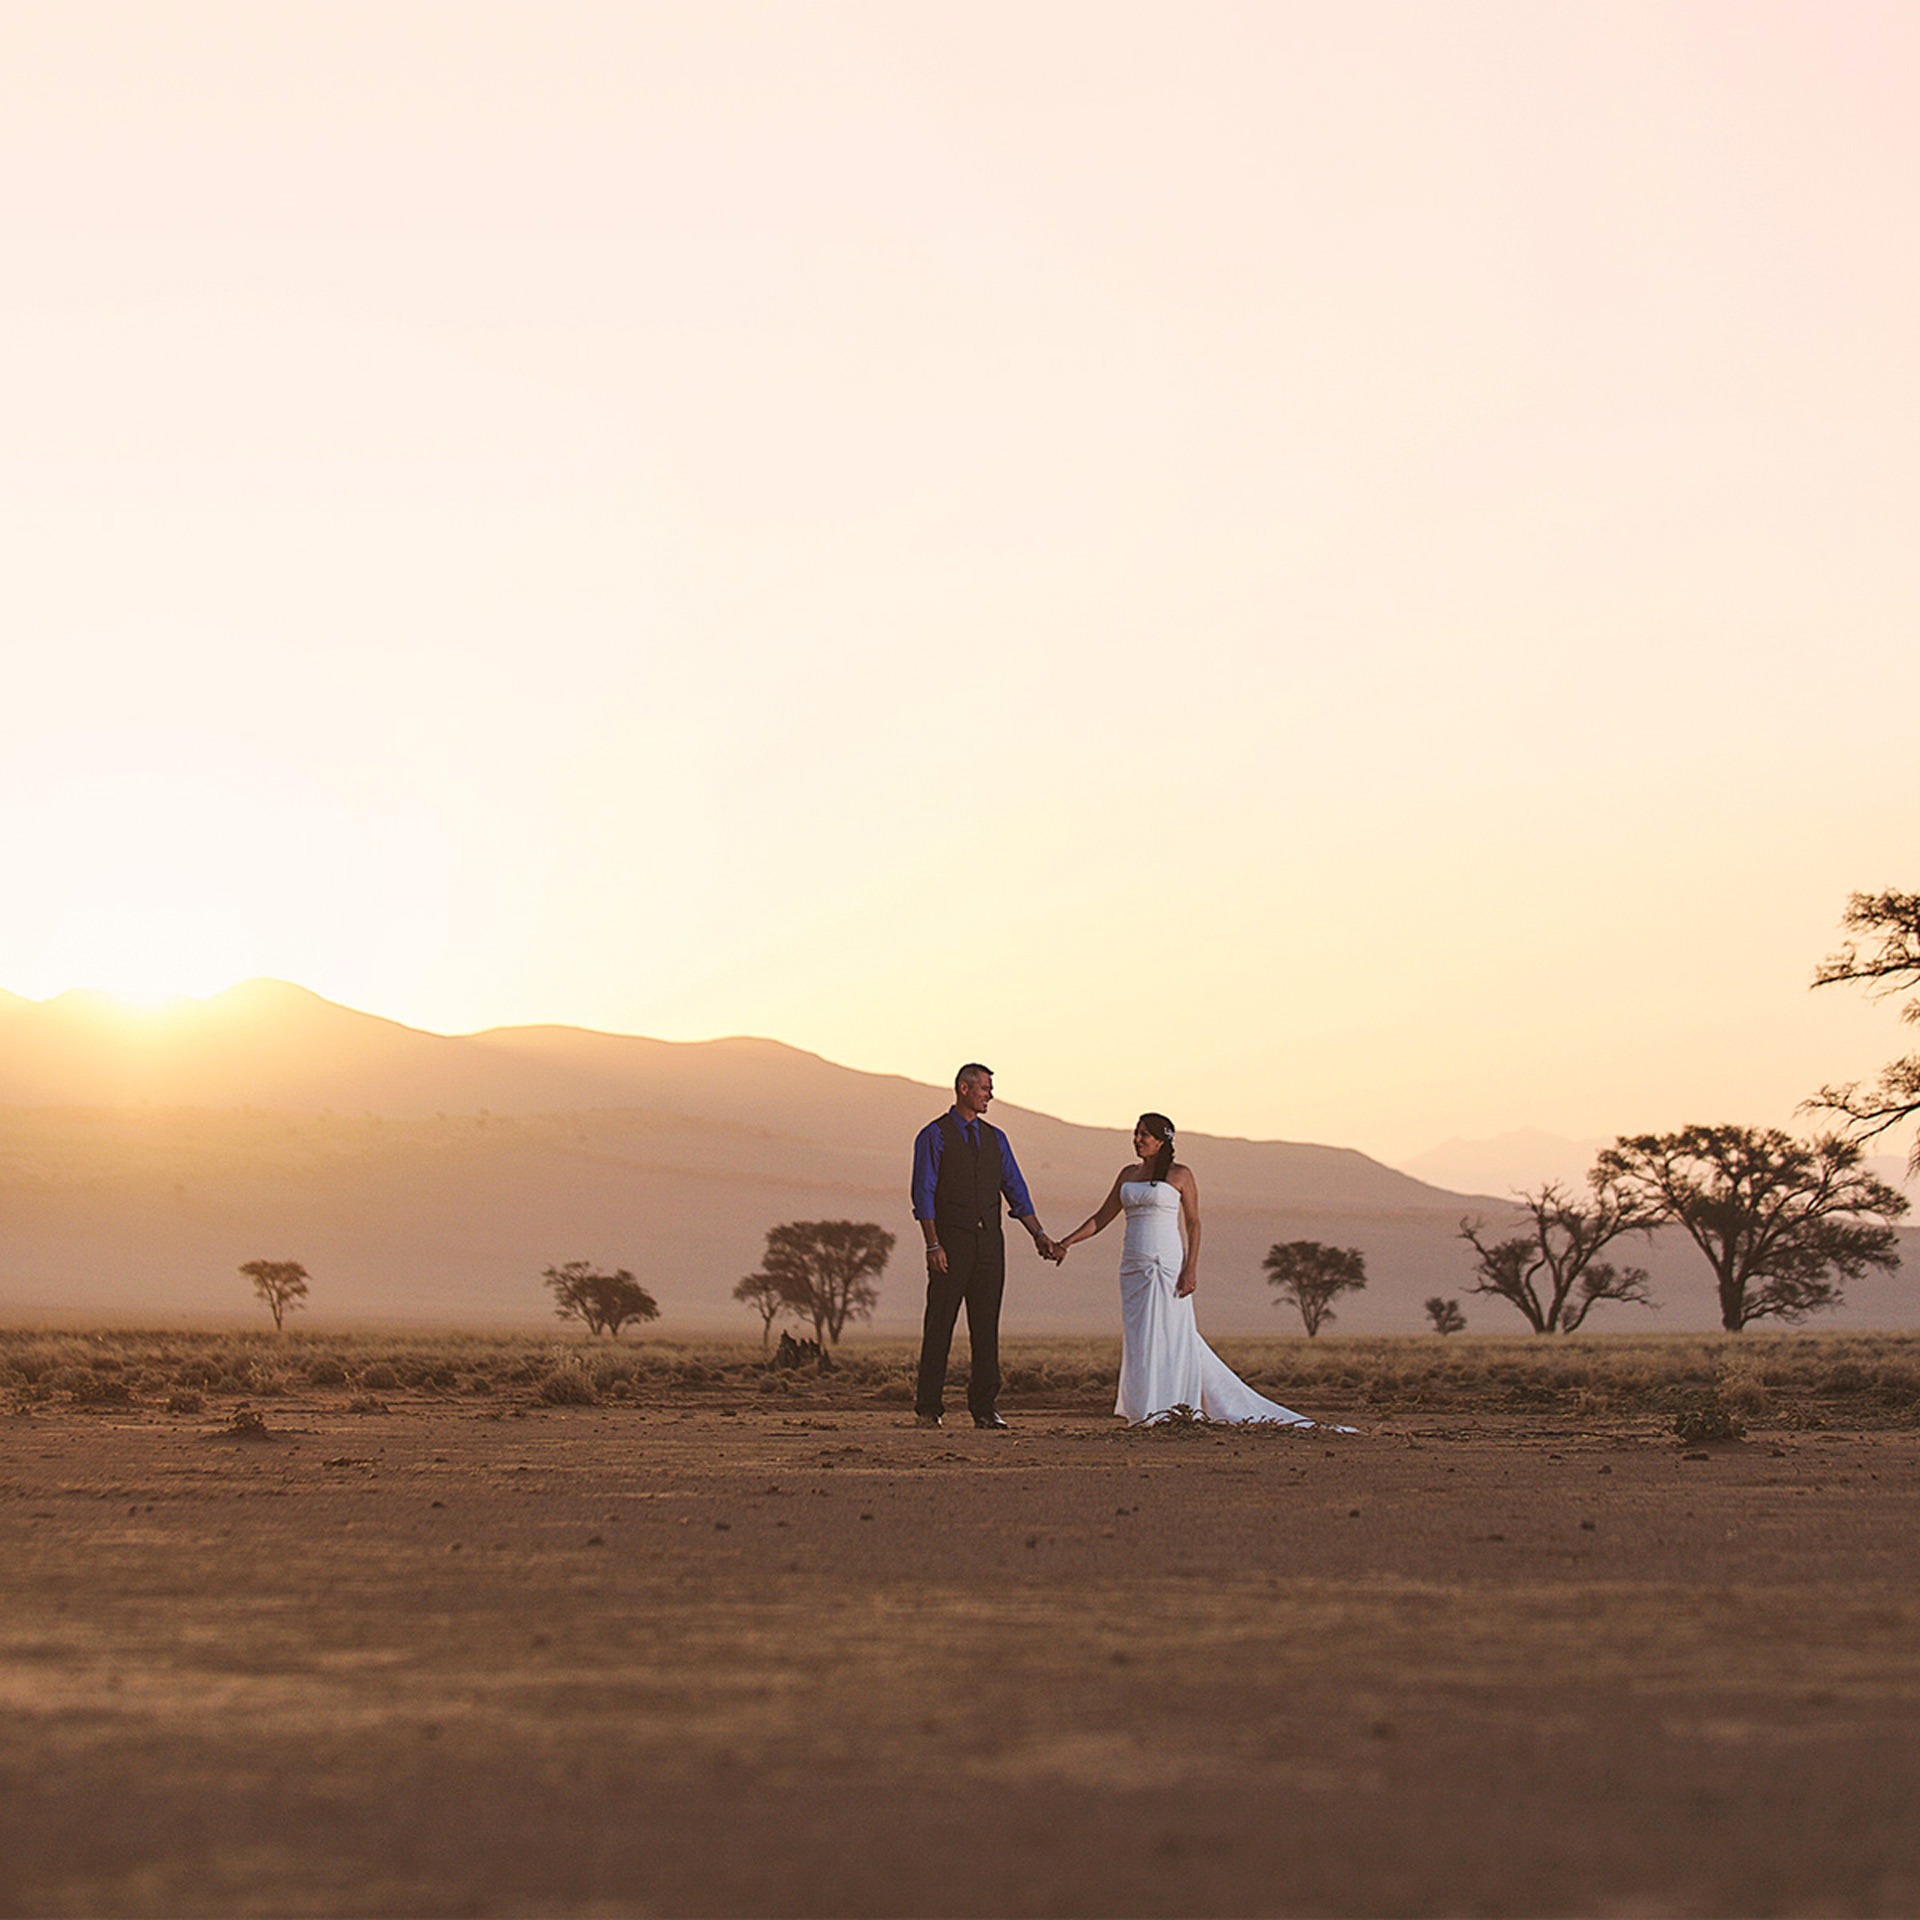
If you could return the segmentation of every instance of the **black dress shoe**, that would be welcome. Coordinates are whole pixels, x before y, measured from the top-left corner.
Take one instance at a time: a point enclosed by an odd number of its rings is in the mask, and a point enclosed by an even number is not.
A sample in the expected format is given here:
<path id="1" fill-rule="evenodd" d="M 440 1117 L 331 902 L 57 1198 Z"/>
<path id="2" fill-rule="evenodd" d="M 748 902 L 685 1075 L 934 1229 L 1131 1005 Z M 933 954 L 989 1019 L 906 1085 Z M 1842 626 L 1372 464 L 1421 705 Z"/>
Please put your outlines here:
<path id="1" fill-rule="evenodd" d="M 975 1414 L 974 1421 L 976 1428 L 984 1430 L 1008 1430 L 1008 1423 L 995 1411 L 983 1415 Z"/>
<path id="2" fill-rule="evenodd" d="M 942 1416 L 938 1414 L 928 1414 L 922 1413 L 916 1415 L 915 1423 L 917 1427 L 938 1429 L 942 1426 Z"/>

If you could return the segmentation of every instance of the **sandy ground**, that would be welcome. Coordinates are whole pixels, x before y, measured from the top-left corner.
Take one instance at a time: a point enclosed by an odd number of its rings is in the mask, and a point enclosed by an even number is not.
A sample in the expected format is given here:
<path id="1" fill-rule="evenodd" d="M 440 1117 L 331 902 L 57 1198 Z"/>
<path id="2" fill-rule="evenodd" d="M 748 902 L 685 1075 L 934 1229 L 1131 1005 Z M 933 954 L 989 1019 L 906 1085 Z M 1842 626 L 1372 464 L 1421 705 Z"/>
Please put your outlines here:
<path id="1" fill-rule="evenodd" d="M 1915 1914 L 1920 1898 L 1920 1434 L 1802 1434 L 1704 1451 L 1629 1425 L 1407 1415 L 1361 1434 L 1124 1434 L 1095 1412 L 1017 1412 L 1013 1435 L 915 1431 L 897 1411 L 705 1406 L 517 1411 L 395 1396 L 391 1413 L 357 1416 L 322 1394 L 271 1403 L 272 1439 L 223 1436 L 207 1418 L 36 1411 L 0 1422 L 0 1904 L 7 1914 Z"/>

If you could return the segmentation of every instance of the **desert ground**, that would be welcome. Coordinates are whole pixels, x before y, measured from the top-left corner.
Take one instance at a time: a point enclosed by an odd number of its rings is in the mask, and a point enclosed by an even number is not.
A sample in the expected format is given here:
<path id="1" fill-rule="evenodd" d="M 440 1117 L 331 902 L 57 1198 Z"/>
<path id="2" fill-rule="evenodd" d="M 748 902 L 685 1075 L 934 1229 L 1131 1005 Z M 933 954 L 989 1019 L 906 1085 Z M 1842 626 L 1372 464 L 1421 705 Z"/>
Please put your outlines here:
<path id="1" fill-rule="evenodd" d="M 1006 1435 L 911 1426 L 902 1346 L 861 1347 L 826 1376 L 764 1368 L 758 1348 L 611 1353 L 608 1343 L 23 1332 L 0 1337 L 0 1909 L 11 1915 L 1914 1914 L 1920 1905 L 1920 1347 L 1902 1336 L 1724 1341 L 1276 1341 L 1230 1345 L 1226 1357 L 1304 1410 L 1359 1433 L 1117 1429 L 1108 1350 L 1086 1341 L 1015 1356 Z"/>

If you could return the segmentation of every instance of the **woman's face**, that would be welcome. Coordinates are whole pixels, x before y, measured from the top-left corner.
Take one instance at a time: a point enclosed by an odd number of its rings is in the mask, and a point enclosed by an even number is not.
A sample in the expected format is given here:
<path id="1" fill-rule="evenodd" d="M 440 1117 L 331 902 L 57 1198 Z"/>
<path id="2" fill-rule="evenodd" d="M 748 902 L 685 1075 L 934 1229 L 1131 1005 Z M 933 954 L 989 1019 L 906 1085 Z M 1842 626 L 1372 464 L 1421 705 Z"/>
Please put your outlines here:
<path id="1" fill-rule="evenodd" d="M 1143 1125 L 1137 1125 L 1133 1137 L 1134 1149 L 1143 1162 L 1150 1160 L 1163 1144 Z"/>

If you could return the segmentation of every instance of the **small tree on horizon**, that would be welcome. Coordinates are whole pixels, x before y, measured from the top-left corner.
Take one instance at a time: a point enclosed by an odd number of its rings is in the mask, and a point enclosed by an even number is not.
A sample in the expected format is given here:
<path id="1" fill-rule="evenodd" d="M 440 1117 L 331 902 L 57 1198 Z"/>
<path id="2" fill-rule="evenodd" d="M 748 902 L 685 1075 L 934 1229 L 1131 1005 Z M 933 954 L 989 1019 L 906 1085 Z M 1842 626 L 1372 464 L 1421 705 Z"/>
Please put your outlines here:
<path id="1" fill-rule="evenodd" d="M 769 1344 L 771 1323 L 784 1311 L 788 1311 L 792 1306 L 778 1281 L 768 1273 L 759 1272 L 742 1277 L 733 1290 L 733 1297 L 741 1301 L 760 1316 L 763 1330 L 762 1341 L 763 1349 Z"/>
<path id="2" fill-rule="evenodd" d="M 1311 1241 L 1273 1244 L 1262 1264 L 1270 1282 L 1282 1299 L 1298 1308 L 1308 1337 L 1316 1337 L 1320 1327 L 1336 1318 L 1331 1303 L 1339 1294 L 1363 1289 L 1367 1283 L 1364 1256 L 1358 1248 L 1338 1248 Z"/>
<path id="3" fill-rule="evenodd" d="M 1465 1316 L 1456 1299 L 1440 1296 L 1432 1296 L 1425 1301 L 1425 1311 L 1436 1334 L 1444 1336 L 1463 1331 L 1466 1326 Z"/>
<path id="4" fill-rule="evenodd" d="M 1579 1327 L 1597 1303 L 1612 1301 L 1652 1306 L 1646 1270 L 1636 1267 L 1617 1267 L 1597 1257 L 1612 1241 L 1628 1233 L 1650 1234 L 1660 1215 L 1659 1205 L 1615 1174 L 1597 1169 L 1590 1179 L 1590 1197 L 1583 1202 L 1552 1181 L 1518 1199 L 1530 1222 L 1523 1232 L 1501 1240 L 1487 1239 L 1484 1221 L 1464 1219 L 1458 1231 L 1476 1253 L 1472 1291 L 1506 1300 L 1523 1314 L 1535 1333 L 1570 1332 Z"/>
<path id="5" fill-rule="evenodd" d="M 895 1236 L 878 1225 L 841 1220 L 786 1223 L 769 1230 L 761 1270 L 736 1287 L 736 1297 L 748 1297 L 741 1291 L 749 1282 L 762 1283 L 779 1295 L 784 1309 L 813 1324 L 816 1343 L 838 1343 L 848 1321 L 869 1318 L 878 1299 L 877 1282 L 895 1245 Z"/>
<path id="6" fill-rule="evenodd" d="M 604 1332 L 617 1340 L 623 1324 L 657 1320 L 660 1311 L 655 1299 L 630 1271 L 622 1269 L 610 1273 L 599 1271 L 583 1260 L 544 1270 L 543 1279 L 555 1296 L 557 1318 L 574 1319 L 583 1322 L 594 1336 Z"/>
<path id="7" fill-rule="evenodd" d="M 269 1309 L 277 1332 L 282 1331 L 285 1313 L 302 1305 L 308 1292 L 309 1274 L 299 1262 L 254 1260 L 241 1265 L 238 1270 L 252 1281 L 255 1293 Z"/>

